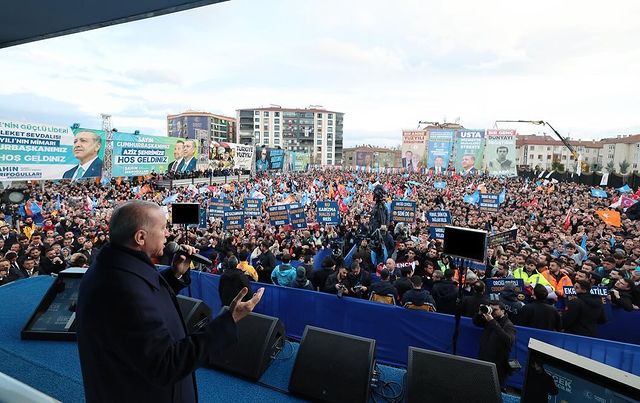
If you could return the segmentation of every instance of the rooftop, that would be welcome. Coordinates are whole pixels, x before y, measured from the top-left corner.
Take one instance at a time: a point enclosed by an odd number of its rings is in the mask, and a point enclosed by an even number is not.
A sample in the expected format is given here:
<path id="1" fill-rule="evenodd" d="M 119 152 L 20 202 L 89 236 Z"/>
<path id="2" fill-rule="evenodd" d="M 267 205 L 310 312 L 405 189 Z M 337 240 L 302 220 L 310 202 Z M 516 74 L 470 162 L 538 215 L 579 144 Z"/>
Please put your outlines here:
<path id="1" fill-rule="evenodd" d="M 182 117 L 193 116 L 200 116 L 213 117 L 227 120 L 236 121 L 236 118 L 218 114 L 208 113 L 210 112 L 198 111 L 193 111 L 189 110 L 182 113 L 171 115 L 167 115 L 167 119 Z"/>
<path id="2" fill-rule="evenodd" d="M 560 146 L 564 146 L 562 141 L 554 137 L 546 135 L 541 136 L 539 135 L 517 135 L 516 140 L 516 146 L 529 145 L 539 145 Z M 573 140 L 569 139 L 568 141 L 571 145 L 576 147 L 581 146 L 591 148 L 603 148 L 602 142 L 594 140 L 589 141 L 579 140 Z"/>
<path id="3" fill-rule="evenodd" d="M 311 105 L 307 108 L 285 108 L 276 105 L 272 105 L 267 107 L 244 108 L 238 109 L 238 111 L 245 110 L 273 111 L 292 112 L 311 112 L 332 113 L 341 113 L 343 112 L 338 112 L 325 109 L 319 105 Z"/>

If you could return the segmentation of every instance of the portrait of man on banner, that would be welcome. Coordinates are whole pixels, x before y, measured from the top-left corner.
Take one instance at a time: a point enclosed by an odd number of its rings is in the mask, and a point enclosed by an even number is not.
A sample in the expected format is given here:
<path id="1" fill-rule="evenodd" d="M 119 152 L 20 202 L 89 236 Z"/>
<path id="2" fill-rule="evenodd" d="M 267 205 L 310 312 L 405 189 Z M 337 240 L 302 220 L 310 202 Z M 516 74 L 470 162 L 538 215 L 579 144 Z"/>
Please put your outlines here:
<path id="1" fill-rule="evenodd" d="M 496 150 L 497 157 L 489 162 L 489 168 L 492 170 L 510 170 L 512 167 L 513 161 L 508 158 L 509 150 L 508 146 L 498 146 Z"/>
<path id="2" fill-rule="evenodd" d="M 75 134 L 73 142 L 73 155 L 78 160 L 78 164 L 72 168 L 64 172 L 63 177 L 65 179 L 77 180 L 83 178 L 96 177 L 100 177 L 102 173 L 103 162 L 98 155 L 102 145 L 101 138 L 96 132 L 82 129 Z"/>
<path id="3" fill-rule="evenodd" d="M 183 162 L 184 144 L 184 140 L 179 140 L 175 143 L 174 150 L 174 160 L 168 164 L 167 172 L 177 172 L 179 165 Z"/>

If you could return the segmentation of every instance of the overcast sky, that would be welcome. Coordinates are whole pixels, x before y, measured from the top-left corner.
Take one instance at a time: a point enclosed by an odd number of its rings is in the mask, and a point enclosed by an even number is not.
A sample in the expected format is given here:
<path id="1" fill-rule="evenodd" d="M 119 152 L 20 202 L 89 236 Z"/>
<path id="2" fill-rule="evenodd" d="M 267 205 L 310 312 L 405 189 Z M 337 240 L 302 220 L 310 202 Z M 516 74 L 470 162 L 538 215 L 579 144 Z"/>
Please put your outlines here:
<path id="1" fill-rule="evenodd" d="M 235 116 L 236 109 L 277 104 L 287 108 L 317 105 L 345 113 L 345 146 L 366 143 L 378 145 L 399 145 L 403 128 L 416 128 L 419 121 L 459 121 L 468 128 L 492 128 L 497 119 L 547 120 L 563 134 L 582 139 L 640 133 L 640 2 L 552 1 L 524 2 L 505 1 L 273 0 L 234 0 L 202 8 L 0 50 L 0 118 L 65 125 L 79 122 L 85 127 L 100 127 L 99 113 L 112 113 L 113 125 L 121 131 L 140 130 L 146 134 L 166 135 L 166 115 L 192 109 Z M 523 124 L 517 128 L 524 134 L 550 131 Z M 514 125 L 498 124 L 501 129 Z"/>

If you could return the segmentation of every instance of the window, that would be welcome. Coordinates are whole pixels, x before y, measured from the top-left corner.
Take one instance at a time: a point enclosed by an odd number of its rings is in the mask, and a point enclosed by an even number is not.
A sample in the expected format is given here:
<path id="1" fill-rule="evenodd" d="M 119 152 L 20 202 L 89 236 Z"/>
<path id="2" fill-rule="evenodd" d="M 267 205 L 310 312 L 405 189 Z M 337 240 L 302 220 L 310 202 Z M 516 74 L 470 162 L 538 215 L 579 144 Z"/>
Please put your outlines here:
<path id="1" fill-rule="evenodd" d="M 280 126 L 278 125 L 274 125 L 274 130 L 279 131 L 280 130 Z"/>
<path id="2" fill-rule="evenodd" d="M 547 151 L 551 151 L 551 147 L 547 147 Z"/>
<path id="3" fill-rule="evenodd" d="M 254 129 L 260 129 L 260 125 L 259 124 L 255 124 L 257 125 L 254 125 Z"/>
<path id="4" fill-rule="evenodd" d="M 317 125 L 320 126 L 322 125 L 322 120 L 317 120 Z"/>
<path id="5" fill-rule="evenodd" d="M 317 139 L 316 145 L 317 144 L 318 145 L 322 145 L 322 140 L 321 139 Z"/>
<path id="6" fill-rule="evenodd" d="M 260 122 L 260 118 L 258 117 L 257 117 L 253 120 L 256 122 Z"/>
<path id="7" fill-rule="evenodd" d="M 530 154 L 529 157 L 529 159 L 534 159 L 534 154 Z"/>
<path id="8" fill-rule="evenodd" d="M 279 131 L 275 131 L 274 134 L 274 136 L 279 137 L 280 136 L 280 132 Z"/>
<path id="9" fill-rule="evenodd" d="M 333 114 L 331 113 L 329 114 L 328 115 L 328 119 L 333 119 Z"/>
<path id="10" fill-rule="evenodd" d="M 317 118 L 321 119 L 322 117 L 322 113 L 317 113 Z"/>
<path id="11" fill-rule="evenodd" d="M 274 140 L 274 144 L 280 144 L 280 140 L 279 138 L 275 138 Z"/>
<path id="12" fill-rule="evenodd" d="M 268 117 L 269 116 L 269 112 L 268 111 L 264 111 L 263 116 Z"/>
<path id="13" fill-rule="evenodd" d="M 280 119 L 278 118 L 274 118 L 274 124 L 280 124 Z"/>
<path id="14" fill-rule="evenodd" d="M 328 133 L 333 133 L 333 127 L 328 127 L 327 130 Z"/>
<path id="15" fill-rule="evenodd" d="M 260 135 L 260 131 L 255 131 L 254 134 L 255 136 L 259 136 Z"/>
<path id="16" fill-rule="evenodd" d="M 531 145 L 530 148 L 530 149 L 532 152 L 535 148 L 535 146 Z"/>
<path id="17" fill-rule="evenodd" d="M 260 111 L 255 111 L 254 114 L 259 116 L 260 115 Z"/>
<path id="18" fill-rule="evenodd" d="M 547 160 L 551 160 L 551 155 L 547 155 Z"/>
<path id="19" fill-rule="evenodd" d="M 333 126 L 333 121 L 332 120 L 328 120 L 327 125 L 329 126 Z"/>
<path id="20" fill-rule="evenodd" d="M 264 125 L 263 129 L 264 131 L 268 131 L 269 129 L 268 125 Z"/>
<path id="21" fill-rule="evenodd" d="M 276 117 L 280 117 L 280 112 L 274 112 L 274 116 Z"/>
<path id="22" fill-rule="evenodd" d="M 539 161 L 540 160 L 542 160 L 542 156 L 540 153 L 538 156 Z"/>
<path id="23" fill-rule="evenodd" d="M 566 162 L 567 156 L 566 155 L 562 155 L 562 160 L 565 160 Z"/>

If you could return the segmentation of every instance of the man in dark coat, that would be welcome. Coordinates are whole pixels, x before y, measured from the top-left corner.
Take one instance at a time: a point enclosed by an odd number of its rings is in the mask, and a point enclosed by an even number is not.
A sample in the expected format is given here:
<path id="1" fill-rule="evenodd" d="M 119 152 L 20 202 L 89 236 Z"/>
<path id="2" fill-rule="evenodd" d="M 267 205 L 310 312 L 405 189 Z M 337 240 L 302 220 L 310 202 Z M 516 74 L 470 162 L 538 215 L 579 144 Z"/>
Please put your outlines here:
<path id="1" fill-rule="evenodd" d="M 552 306 L 547 303 L 548 292 L 545 286 L 541 284 L 537 284 L 534 288 L 534 299 L 531 303 L 527 304 L 520 310 L 517 324 L 523 326 L 552 331 L 560 331 L 562 328 L 561 317 L 557 310 Z"/>
<path id="2" fill-rule="evenodd" d="M 162 256 L 165 242 L 168 233 L 164 214 L 157 204 L 138 199 L 120 205 L 113 212 L 110 223 L 110 243 L 103 246 L 82 280 L 77 303 L 77 338 L 86 402 L 172 402 L 189 403 L 198 401 L 194 370 L 211 360 L 214 355 L 237 340 L 236 323 L 250 313 L 261 298 L 263 290 L 259 290 L 249 302 L 241 302 L 248 289 L 243 289 L 232 302 L 229 311 L 212 320 L 203 330 L 188 336 L 176 297 L 177 292 L 190 283 L 190 259 L 180 254 L 175 256 L 169 269 L 159 272 L 150 259 Z M 183 246 L 189 255 L 195 252 L 195 248 Z"/>
<path id="3" fill-rule="evenodd" d="M 238 268 L 238 259 L 234 256 L 230 256 L 224 264 L 225 268 L 220 277 L 220 280 L 218 288 L 220 300 L 223 306 L 229 306 L 235 297 L 243 288 L 247 288 L 249 291 L 242 301 L 248 301 L 253 295 L 249 283 L 249 278 L 243 271 Z"/>
<path id="4" fill-rule="evenodd" d="M 596 337 L 596 332 L 597 324 L 601 324 L 606 322 L 606 318 L 603 309 L 601 297 L 590 294 L 591 284 L 588 280 L 578 280 L 574 285 L 576 292 L 577 298 L 567 301 L 567 308 L 562 318 L 565 332 L 590 337 Z"/>
<path id="5" fill-rule="evenodd" d="M 457 297 L 458 293 L 458 288 L 456 284 L 452 279 L 454 275 L 454 271 L 451 268 L 444 271 L 444 280 L 435 281 L 431 293 L 436 303 L 436 307 L 439 313 L 455 314 Z"/>
<path id="6" fill-rule="evenodd" d="M 509 365 L 509 358 L 511 350 L 515 341 L 516 329 L 506 314 L 504 303 L 497 301 L 492 301 L 490 306 L 492 310 L 491 314 L 478 312 L 473 319 L 474 324 L 484 328 L 480 341 L 480 349 L 478 358 L 483 361 L 492 362 L 496 365 L 497 372 L 501 388 L 504 388 L 506 377 L 511 374 L 511 369 Z"/>
<path id="7" fill-rule="evenodd" d="M 260 244 L 260 249 L 261 253 L 254 262 L 255 262 L 254 266 L 258 273 L 259 282 L 264 283 L 271 284 L 271 276 L 272 272 L 276 265 L 276 261 L 275 256 L 271 251 L 268 243 L 264 242 Z"/>

